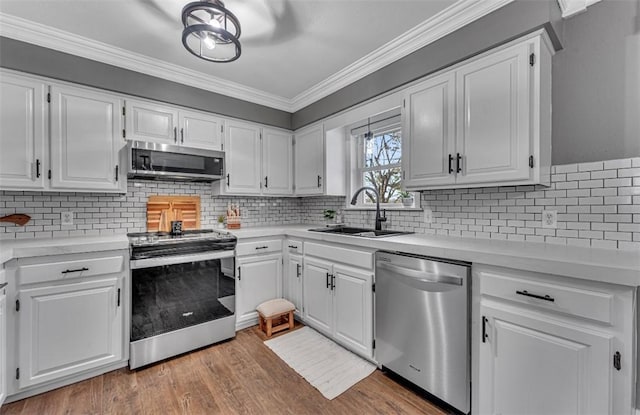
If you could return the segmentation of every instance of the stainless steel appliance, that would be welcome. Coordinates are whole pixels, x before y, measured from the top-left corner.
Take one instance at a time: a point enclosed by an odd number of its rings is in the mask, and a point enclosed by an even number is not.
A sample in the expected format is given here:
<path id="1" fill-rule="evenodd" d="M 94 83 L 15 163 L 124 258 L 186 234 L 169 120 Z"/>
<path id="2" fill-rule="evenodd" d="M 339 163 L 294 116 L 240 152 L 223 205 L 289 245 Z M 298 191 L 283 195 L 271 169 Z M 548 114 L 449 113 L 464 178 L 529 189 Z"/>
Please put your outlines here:
<path id="1" fill-rule="evenodd" d="M 235 292 L 234 257 L 236 238 L 231 234 L 209 230 L 185 231 L 178 235 L 167 233 L 143 233 L 129 234 L 131 257 L 131 280 L 132 290 L 130 354 L 129 367 L 132 369 L 230 338 L 235 337 Z"/>
<path id="2" fill-rule="evenodd" d="M 376 341 L 375 356 L 377 361 L 385 369 L 397 374 L 463 413 L 470 413 L 470 322 L 469 291 L 470 271 L 469 264 L 398 253 L 380 251 L 375 254 L 376 271 L 375 292 L 375 337 Z"/>
<path id="3" fill-rule="evenodd" d="M 221 179 L 224 173 L 224 152 L 192 148 L 174 145 L 137 141 L 128 141 L 127 146 L 128 168 L 128 177 L 161 180 L 176 180 L 209 182 Z"/>

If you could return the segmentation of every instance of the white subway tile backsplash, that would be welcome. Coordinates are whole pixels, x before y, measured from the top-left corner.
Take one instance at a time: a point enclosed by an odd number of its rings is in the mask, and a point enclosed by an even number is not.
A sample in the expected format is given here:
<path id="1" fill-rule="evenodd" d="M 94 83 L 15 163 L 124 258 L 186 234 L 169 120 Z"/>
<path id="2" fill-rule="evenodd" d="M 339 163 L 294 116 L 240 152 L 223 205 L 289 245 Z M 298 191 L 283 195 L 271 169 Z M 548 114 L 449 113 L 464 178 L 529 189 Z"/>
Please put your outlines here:
<path id="1" fill-rule="evenodd" d="M 640 158 L 554 166 L 551 186 L 513 186 L 425 191 L 421 193 L 421 205 L 433 211 L 433 223 L 425 223 L 423 211 L 388 210 L 386 227 L 423 233 L 485 239 L 503 239 L 532 242 L 640 250 Z M 131 182 L 126 196 L 95 193 L 53 193 L 10 191 L 0 192 L 0 215 L 18 212 L 29 214 L 33 219 L 26 227 L 0 223 L 0 238 L 49 238 L 58 236 L 111 234 L 144 231 L 146 226 L 146 202 L 149 195 L 201 195 L 202 227 L 215 227 L 217 215 L 224 213 L 228 203 L 239 204 L 243 215 L 242 227 L 303 223 L 325 223 L 323 209 L 333 209 L 342 214 L 346 223 L 356 226 L 372 227 L 375 212 L 346 209 L 346 197 L 269 198 L 261 197 L 226 197 L 212 196 L 210 185 L 186 183 Z M 558 229 L 542 229 L 541 210 L 556 210 L 558 214 Z M 74 226 L 61 226 L 60 215 L 62 211 L 74 211 Z"/>

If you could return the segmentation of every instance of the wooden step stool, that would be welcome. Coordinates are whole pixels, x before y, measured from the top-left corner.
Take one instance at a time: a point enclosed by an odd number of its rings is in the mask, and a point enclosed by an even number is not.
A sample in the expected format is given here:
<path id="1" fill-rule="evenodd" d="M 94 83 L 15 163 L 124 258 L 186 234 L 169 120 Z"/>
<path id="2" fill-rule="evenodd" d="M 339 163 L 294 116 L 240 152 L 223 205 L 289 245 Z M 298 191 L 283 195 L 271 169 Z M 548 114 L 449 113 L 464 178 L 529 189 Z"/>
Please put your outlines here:
<path id="1" fill-rule="evenodd" d="M 284 299 L 274 299 L 261 303 L 256 309 L 259 315 L 259 322 L 260 328 L 266 335 L 269 339 L 273 334 L 283 330 L 293 329 L 294 323 L 293 313 L 295 309 L 294 304 Z"/>

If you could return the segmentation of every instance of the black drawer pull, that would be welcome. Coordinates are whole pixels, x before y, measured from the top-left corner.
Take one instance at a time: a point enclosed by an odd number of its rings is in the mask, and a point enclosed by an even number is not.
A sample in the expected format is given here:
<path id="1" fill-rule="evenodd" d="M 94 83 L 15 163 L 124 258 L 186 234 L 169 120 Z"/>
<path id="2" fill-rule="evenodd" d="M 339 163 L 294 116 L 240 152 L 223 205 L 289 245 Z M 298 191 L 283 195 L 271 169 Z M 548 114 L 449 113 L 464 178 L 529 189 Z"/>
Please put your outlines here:
<path id="1" fill-rule="evenodd" d="M 288 245 L 289 248 L 294 249 L 298 249 L 298 247 L 293 245 Z"/>
<path id="2" fill-rule="evenodd" d="M 257 250 L 266 249 L 268 249 L 268 246 L 259 246 L 254 248 Z"/>
<path id="3" fill-rule="evenodd" d="M 331 275 L 328 271 L 326 274 L 326 288 L 330 288 L 331 284 L 330 283 L 330 277 Z"/>
<path id="4" fill-rule="evenodd" d="M 452 161 L 453 163 L 453 158 L 452 154 L 449 154 L 448 157 L 448 170 L 449 174 L 452 174 L 453 172 Z"/>
<path id="5" fill-rule="evenodd" d="M 516 294 L 530 297 L 534 298 L 551 302 L 554 302 L 555 300 L 554 298 L 548 295 L 541 295 L 529 293 L 528 291 L 524 290 L 521 291 L 517 289 Z"/>
<path id="6" fill-rule="evenodd" d="M 70 270 L 68 269 L 64 271 L 60 272 L 63 274 L 78 272 L 87 271 L 89 270 L 89 268 L 83 267 L 79 269 L 74 269 Z"/>

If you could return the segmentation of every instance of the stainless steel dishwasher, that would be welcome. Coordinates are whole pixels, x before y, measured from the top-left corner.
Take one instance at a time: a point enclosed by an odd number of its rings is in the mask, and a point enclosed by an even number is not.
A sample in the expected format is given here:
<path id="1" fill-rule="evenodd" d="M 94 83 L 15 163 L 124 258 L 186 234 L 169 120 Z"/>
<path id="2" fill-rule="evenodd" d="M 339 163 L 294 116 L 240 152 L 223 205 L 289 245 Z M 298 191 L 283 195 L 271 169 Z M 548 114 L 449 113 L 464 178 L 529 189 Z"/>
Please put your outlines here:
<path id="1" fill-rule="evenodd" d="M 405 254 L 379 251 L 375 255 L 376 270 L 375 283 L 375 358 L 382 367 L 404 378 L 463 413 L 470 413 L 470 358 L 469 293 L 470 271 L 469 264 Z"/>

